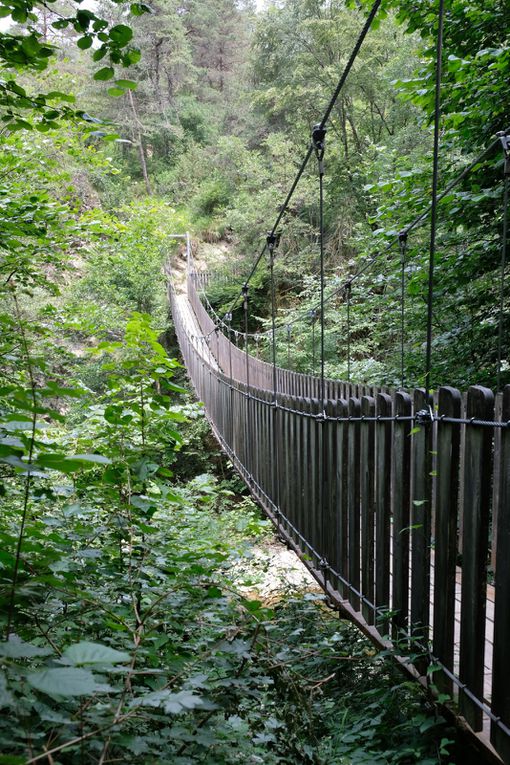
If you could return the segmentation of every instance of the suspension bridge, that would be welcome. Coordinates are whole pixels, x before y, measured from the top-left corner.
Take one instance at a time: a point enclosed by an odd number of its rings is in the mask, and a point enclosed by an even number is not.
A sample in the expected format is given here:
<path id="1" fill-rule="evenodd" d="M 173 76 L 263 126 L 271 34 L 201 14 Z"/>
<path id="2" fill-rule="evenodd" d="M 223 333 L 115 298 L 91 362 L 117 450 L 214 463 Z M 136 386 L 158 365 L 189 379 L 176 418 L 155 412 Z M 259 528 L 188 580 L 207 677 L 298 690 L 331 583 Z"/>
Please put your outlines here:
<path id="1" fill-rule="evenodd" d="M 180 289 L 170 271 L 169 293 L 175 329 L 187 370 L 216 438 L 287 544 L 296 551 L 331 600 L 380 646 L 390 647 L 401 663 L 433 692 L 450 700 L 458 718 L 479 746 L 485 760 L 510 764 L 510 388 L 499 389 L 503 338 L 503 296 L 500 302 L 497 360 L 497 391 L 473 384 L 465 393 L 447 384 L 431 389 L 431 362 L 433 350 L 434 277 L 438 210 L 442 200 L 496 149 L 502 147 L 504 159 L 501 246 L 501 293 L 502 297 L 507 259 L 510 170 L 510 130 L 502 130 L 473 161 L 439 189 L 439 164 L 444 5 L 440 0 L 438 15 L 432 196 L 429 205 L 383 249 L 364 261 L 342 284 L 326 294 L 323 217 L 326 129 L 331 113 L 381 3 L 375 2 L 321 120 L 313 129 L 309 148 L 264 244 L 227 315 L 217 316 L 204 296 L 210 275 L 196 269 L 188 236 L 186 286 Z M 341 294 L 348 307 L 353 284 L 386 254 L 395 251 L 405 266 L 408 237 L 421 225 L 429 228 L 428 292 L 423 387 L 405 388 L 403 361 L 401 387 L 393 389 L 327 378 L 325 374 L 324 321 L 326 303 Z M 304 374 L 278 366 L 276 348 L 277 324 L 274 265 L 282 224 L 292 196 L 309 162 L 315 156 L 317 163 L 319 206 L 319 300 L 314 313 L 320 324 L 319 374 Z M 250 282 L 266 253 L 270 276 L 271 298 L 270 361 L 255 357 L 249 335 Z M 245 319 L 245 332 L 236 332 L 242 347 L 230 340 L 232 310 L 241 302 Z M 406 287 L 402 277 L 402 315 Z"/>

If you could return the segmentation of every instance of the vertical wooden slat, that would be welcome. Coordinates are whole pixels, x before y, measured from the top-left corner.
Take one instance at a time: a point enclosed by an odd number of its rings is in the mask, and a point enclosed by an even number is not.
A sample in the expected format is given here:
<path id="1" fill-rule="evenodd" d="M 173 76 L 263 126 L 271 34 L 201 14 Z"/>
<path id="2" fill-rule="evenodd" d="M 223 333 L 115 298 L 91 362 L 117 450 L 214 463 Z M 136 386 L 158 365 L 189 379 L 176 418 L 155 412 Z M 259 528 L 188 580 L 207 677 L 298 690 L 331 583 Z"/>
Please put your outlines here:
<path id="1" fill-rule="evenodd" d="M 411 521 L 411 617 L 413 639 L 418 643 L 422 650 L 426 651 L 428 636 L 430 596 L 430 535 L 432 508 L 431 503 L 431 475 L 432 423 L 415 424 L 412 440 L 412 490 Z M 414 412 L 427 411 L 429 403 L 424 390 L 416 389 L 414 393 Z M 424 670 L 423 663 L 420 669 Z"/>
<path id="2" fill-rule="evenodd" d="M 463 514 L 462 510 L 464 503 L 464 489 L 465 483 L 464 479 L 465 473 L 465 446 L 466 428 L 461 428 L 460 453 L 460 467 L 459 490 L 459 538 L 458 543 L 459 549 L 459 553 L 462 554 L 463 538 Z M 467 392 L 462 393 L 461 415 L 462 419 L 466 417 L 467 405 Z"/>
<path id="3" fill-rule="evenodd" d="M 263 418 L 261 431 L 262 437 L 262 441 L 261 462 L 263 474 L 263 480 L 262 487 L 265 493 L 272 499 L 272 480 L 274 460 L 272 436 L 271 432 L 272 424 L 272 408 L 269 404 L 272 398 L 272 393 L 266 391 L 261 393 L 264 401 L 262 408 Z M 266 455 L 264 460 L 264 454 Z"/>
<path id="4" fill-rule="evenodd" d="M 353 588 L 360 591 L 360 456 L 360 424 L 359 419 L 361 412 L 360 399 L 350 397 L 348 410 L 349 416 L 356 419 L 349 423 L 348 458 L 348 486 L 347 490 L 348 496 L 348 560 L 349 582 Z M 360 599 L 354 592 L 350 591 L 349 600 L 355 611 L 360 609 Z"/>
<path id="5" fill-rule="evenodd" d="M 463 515 L 464 519 L 462 569 L 460 658 L 459 678 L 478 698 L 483 699 L 486 599 L 487 557 L 491 488 L 492 452 L 492 428 L 467 425 L 466 430 L 465 457 L 466 465 Z M 472 386 L 468 392 L 467 416 L 483 420 L 493 420 L 494 396 L 491 391 L 480 386 Z M 482 726 L 482 712 L 465 693 L 461 692 L 459 698 L 460 710 L 474 730 L 480 730 Z"/>
<path id="6" fill-rule="evenodd" d="M 375 455 L 375 423 L 373 419 L 375 415 L 375 398 L 365 395 L 361 400 L 361 415 L 372 419 L 361 423 L 360 428 L 360 489 L 361 511 L 361 547 L 362 593 L 369 602 L 375 605 L 374 576 L 374 542 L 375 536 L 374 532 L 375 514 L 374 499 Z M 363 601 L 362 606 L 362 613 L 368 624 L 375 624 L 375 610 Z"/>
<path id="7" fill-rule="evenodd" d="M 324 483 L 322 488 L 323 494 L 322 537 L 323 553 L 329 565 L 335 568 L 336 560 L 336 552 L 338 541 L 336 521 L 336 515 L 338 500 L 337 468 L 338 460 L 336 432 L 337 423 L 327 419 L 322 425 L 323 433 L 323 457 L 324 461 L 323 474 Z M 326 417 L 337 417 L 336 401 L 327 400 L 325 406 Z"/>
<path id="8" fill-rule="evenodd" d="M 309 513 L 308 475 L 309 459 L 309 438 L 308 417 L 300 415 L 298 419 L 299 423 L 299 443 L 298 447 L 300 450 L 300 477 L 299 475 L 300 486 L 301 520 L 299 528 L 300 533 L 306 538 L 308 533 Z M 297 402 L 297 408 L 302 412 L 307 412 L 307 404 L 306 399 L 300 397 Z M 302 550 L 306 552 L 307 548 L 301 543 Z"/>
<path id="9" fill-rule="evenodd" d="M 450 387 L 442 387 L 439 391 L 438 401 L 437 474 L 436 512 L 435 517 L 434 590 L 433 653 L 449 670 L 453 672 L 455 617 L 455 598 L 456 584 L 458 500 L 460 444 L 461 425 L 441 421 L 441 417 L 454 418 L 459 419 L 461 411 L 461 396 L 458 390 Z M 435 678 L 436 684 L 445 692 L 450 693 L 452 689 L 451 681 L 443 674 L 438 674 Z"/>
<path id="10" fill-rule="evenodd" d="M 289 510 L 289 516 L 294 526 L 299 529 L 300 523 L 299 510 L 300 488 L 300 459 L 299 426 L 299 416 L 293 412 L 288 414 L 289 420 L 288 450 L 289 452 L 289 470 L 287 478 L 288 486 Z M 296 404 L 296 399 L 293 395 L 289 401 L 291 409 L 295 410 L 298 408 Z M 294 532 L 292 532 L 292 537 L 297 544 L 298 540 Z"/>
<path id="11" fill-rule="evenodd" d="M 376 605 L 378 609 L 389 609 L 390 603 L 390 527 L 391 499 L 390 495 L 391 479 L 391 421 L 377 421 L 375 431 L 376 469 L 375 490 L 376 535 L 375 544 L 375 583 Z M 391 397 L 381 392 L 376 398 L 376 415 L 381 418 L 392 417 L 392 404 Z"/>
<path id="12" fill-rule="evenodd" d="M 502 435 L 501 428 L 496 428 L 494 432 L 494 448 L 493 452 L 494 456 L 493 483 L 492 509 L 491 518 L 491 551 L 490 566 L 494 575 L 496 575 L 496 557 L 497 543 L 498 519 L 498 512 L 500 505 L 499 494 L 501 483 L 501 473 Z M 502 412 L 503 404 L 503 394 L 498 393 L 495 399 L 494 420 L 501 420 L 503 416 Z"/>
<path id="13" fill-rule="evenodd" d="M 393 639 L 399 640 L 407 633 L 409 612 L 409 565 L 411 466 L 411 438 L 412 422 L 408 419 L 412 413 L 412 401 L 410 396 L 401 390 L 395 394 L 395 415 L 401 419 L 394 422 L 393 433 L 392 507 L 393 517 L 393 530 L 392 609 L 395 614 L 393 618 Z"/>
<path id="14" fill-rule="evenodd" d="M 492 710 L 496 716 L 501 718 L 503 724 L 510 728 L 510 685 L 508 673 L 510 638 L 510 427 L 501 430 L 500 443 L 499 503 L 497 515 L 498 520 L 496 560 L 495 599 L 492 699 Z M 505 763 L 510 761 L 510 738 L 493 722 L 491 729 L 491 741 Z M 502 421 L 510 422 L 510 384 L 504 388 L 502 407 Z"/>
<path id="15" fill-rule="evenodd" d="M 308 540 L 310 539 L 312 526 L 311 509 L 310 459 L 311 461 L 310 442 L 310 418 L 306 416 L 301 416 L 301 438 L 302 460 L 302 487 L 303 509 L 302 527 L 300 530 L 301 534 Z M 302 410 L 305 414 L 310 411 L 310 399 L 302 399 Z M 305 547 L 304 552 L 309 552 Z"/>
<path id="16" fill-rule="evenodd" d="M 279 481 L 280 487 L 279 494 L 281 511 L 290 521 L 289 483 L 288 478 L 290 471 L 290 459 L 291 451 L 289 440 L 289 414 L 287 410 L 289 408 L 290 398 L 286 395 L 281 395 L 280 425 L 278 437 L 279 459 L 280 472 Z"/>
<path id="17" fill-rule="evenodd" d="M 304 432 L 304 428 L 303 417 L 296 413 L 293 417 L 293 448 L 295 453 L 294 464 L 294 472 L 291 478 L 293 485 L 292 495 L 294 500 L 295 508 L 295 525 L 300 534 L 304 534 L 304 484 L 305 480 L 303 463 L 304 457 L 304 448 L 303 444 Z M 303 401 L 299 396 L 293 399 L 293 408 L 297 411 L 303 410 Z M 298 541 L 300 549 L 304 551 L 301 541 Z"/>
<path id="18" fill-rule="evenodd" d="M 335 424 L 335 436 L 337 457 L 336 462 L 336 483 L 337 487 L 335 517 L 335 531 L 336 543 L 334 555 L 331 562 L 334 569 L 344 578 L 348 579 L 348 535 L 347 506 L 348 432 L 348 424 L 345 420 L 348 413 L 348 405 L 344 398 L 338 398 L 336 405 L 336 416 L 342 419 Z M 338 582 L 337 587 L 342 596 L 346 597 L 346 589 L 342 583 Z"/>
<path id="19" fill-rule="evenodd" d="M 260 483 L 259 465 L 260 441 L 259 431 L 260 429 L 260 405 L 258 400 L 258 391 L 252 388 L 253 398 L 251 402 L 252 406 L 252 422 L 253 444 L 253 458 L 252 471 L 255 482 Z"/>
<path id="20" fill-rule="evenodd" d="M 348 531 L 349 495 L 349 482 L 348 478 L 349 474 L 349 456 L 350 424 L 346 419 L 342 423 L 342 427 L 338 433 L 338 441 L 340 453 L 341 465 L 341 473 L 342 479 L 340 491 L 340 509 L 338 523 L 339 545 L 338 556 L 339 554 L 339 572 L 346 583 L 349 579 L 349 571 L 348 567 L 349 555 L 349 535 Z M 341 398 L 342 403 L 343 417 L 347 418 L 349 413 L 349 403 L 347 399 Z M 348 590 L 342 582 L 340 586 L 340 592 L 345 599 L 348 594 Z"/>
<path id="21" fill-rule="evenodd" d="M 309 540 L 313 548 L 322 554 L 322 496 L 323 492 L 322 481 L 322 430 L 324 422 L 314 418 L 309 418 L 310 436 L 310 479 L 311 497 L 310 501 L 311 523 Z M 321 412 L 322 407 L 317 397 L 310 400 L 310 413 L 315 416 Z M 317 566 L 320 561 L 316 561 Z"/>

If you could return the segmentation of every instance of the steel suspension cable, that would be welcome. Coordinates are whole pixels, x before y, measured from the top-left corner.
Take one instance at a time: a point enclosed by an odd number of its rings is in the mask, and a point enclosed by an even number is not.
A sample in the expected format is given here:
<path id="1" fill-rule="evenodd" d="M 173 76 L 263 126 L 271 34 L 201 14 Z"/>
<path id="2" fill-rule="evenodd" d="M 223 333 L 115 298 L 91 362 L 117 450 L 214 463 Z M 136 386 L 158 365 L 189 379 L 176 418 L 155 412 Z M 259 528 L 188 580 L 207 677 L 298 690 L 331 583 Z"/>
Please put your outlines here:
<path id="1" fill-rule="evenodd" d="M 351 284 L 362 276 L 384 255 L 392 249 L 399 241 L 401 235 L 408 234 L 425 222 L 431 211 L 432 205 L 430 202 L 427 208 L 402 229 L 397 235 L 391 238 L 387 245 L 369 257 L 363 265 L 343 283 L 332 291 L 325 299 L 325 304 L 336 296 L 347 291 L 348 284 Z M 500 138 L 498 137 L 465 168 L 453 179 L 447 185 L 440 194 L 437 195 L 437 203 L 441 202 L 444 198 L 482 162 L 491 154 L 496 146 L 500 144 Z M 304 318 L 310 312 L 309 308 L 295 319 L 286 322 L 292 325 Z M 278 329 L 286 325 L 282 325 L 277 326 Z M 271 330 L 267 330 L 267 334 L 270 334 Z M 262 336 L 266 333 L 258 333 Z M 510 131 L 504 131 L 505 134 Z"/>
<path id="2" fill-rule="evenodd" d="M 444 22 L 444 0 L 439 0 L 438 23 L 436 54 L 435 98 L 434 109 L 433 171 L 432 186 L 431 218 L 429 256 L 427 311 L 427 326 L 425 372 L 425 384 L 426 400 L 428 401 L 430 390 L 431 367 L 432 357 L 432 334 L 434 287 L 434 276 L 436 245 L 438 193 L 440 124 L 441 120 L 441 92 Z"/>
<path id="3" fill-rule="evenodd" d="M 252 434 L 251 417 L 250 384 L 250 365 L 248 328 L 249 324 L 249 288 L 246 284 L 243 288 L 243 304 L 245 324 L 245 350 L 246 372 L 246 390 L 247 394 L 246 403 L 246 411 L 247 415 L 246 422 L 247 433 L 246 444 L 246 456 L 247 462 L 251 468 L 252 458 L 252 451 L 251 432 Z"/>
<path id="4" fill-rule="evenodd" d="M 326 412 L 325 389 L 325 319 L 324 302 L 325 280 L 324 247 L 324 160 L 326 133 L 326 129 L 317 124 L 312 131 L 312 144 L 317 158 L 319 181 L 319 224 L 320 258 L 319 268 L 320 276 L 320 382 L 319 398 L 320 404 L 319 412 L 324 416 L 320 421 L 321 425 L 319 432 L 319 460 L 321 481 L 319 487 L 319 505 L 321 509 L 320 540 L 320 547 L 324 550 L 324 540 L 327 534 L 326 521 L 326 511 L 325 496 L 327 479 L 326 460 L 326 443 L 325 420 Z M 323 573 L 326 581 L 327 572 L 324 568 Z"/>
<path id="5" fill-rule="evenodd" d="M 370 29 L 381 4 L 382 0 L 375 0 L 370 12 L 353 48 L 335 89 L 318 126 L 321 130 L 325 128 L 340 93 L 343 88 L 358 55 L 364 41 Z M 281 207 L 270 233 L 274 236 L 287 210 L 288 206 L 311 157 L 315 147 L 310 144 L 287 195 Z M 267 241 L 256 259 L 243 285 L 248 285 L 265 253 L 267 245 Z M 229 311 L 232 312 L 241 296 L 239 292 Z"/>
<path id="6" fill-rule="evenodd" d="M 346 290 L 347 314 L 347 382 L 350 383 L 351 375 L 351 317 L 350 313 L 351 303 L 351 284 L 350 282 L 345 286 Z"/>
<path id="7" fill-rule="evenodd" d="M 400 349 L 401 353 L 401 387 L 405 388 L 405 272 L 406 264 L 407 242 L 407 232 L 402 231 L 399 235 L 399 239 L 401 260 L 401 289 L 400 302 L 401 306 L 400 321 L 400 337 L 401 345 Z"/>
<path id="8" fill-rule="evenodd" d="M 500 297 L 498 329 L 497 370 L 497 391 L 500 392 L 501 382 L 501 373 L 503 342 L 504 307 L 505 291 L 505 274 L 507 257 L 508 239 L 509 192 L 510 184 L 510 131 L 506 131 L 499 135 L 503 146 L 504 156 L 504 180 L 503 203 L 503 221 L 501 251 L 500 290 Z"/>
<path id="9" fill-rule="evenodd" d="M 272 373 L 273 389 L 272 412 L 272 458 L 273 470 L 272 474 L 273 494 L 276 509 L 277 532 L 281 535 L 279 507 L 280 505 L 279 498 L 279 459 L 277 429 L 278 407 L 277 372 L 275 315 L 276 317 L 276 292 L 274 270 L 275 249 L 278 247 L 280 236 L 271 231 L 267 236 L 267 246 L 269 253 L 271 300 L 272 340 Z"/>
<path id="10" fill-rule="evenodd" d="M 319 225 L 320 259 L 319 267 L 320 275 L 320 330 L 321 334 L 320 343 L 321 362 L 320 363 L 320 396 L 321 408 L 324 409 L 325 393 L 325 355 L 324 351 L 325 345 L 325 293 L 324 235 L 324 161 L 326 130 L 320 125 L 316 125 L 313 130 L 312 135 L 312 144 L 317 158 L 319 179 Z"/>

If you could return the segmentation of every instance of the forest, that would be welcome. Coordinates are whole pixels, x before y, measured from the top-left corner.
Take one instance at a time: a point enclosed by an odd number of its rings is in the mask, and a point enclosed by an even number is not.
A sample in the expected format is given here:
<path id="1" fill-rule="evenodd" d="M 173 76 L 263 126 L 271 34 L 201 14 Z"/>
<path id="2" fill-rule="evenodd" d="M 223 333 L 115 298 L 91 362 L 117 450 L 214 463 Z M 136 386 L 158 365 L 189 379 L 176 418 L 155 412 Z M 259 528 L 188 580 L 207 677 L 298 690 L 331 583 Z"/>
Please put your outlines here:
<path id="1" fill-rule="evenodd" d="M 240 348 L 245 328 L 249 353 L 294 372 L 314 374 L 367 386 L 410 387 L 449 385 L 465 390 L 476 383 L 498 391 L 510 383 L 510 301 L 508 245 L 510 9 L 506 0 L 445 0 L 438 171 L 443 194 L 438 206 L 430 368 L 426 371 L 430 229 L 420 219 L 430 202 L 433 177 L 438 11 L 444 0 L 383 0 L 332 112 L 325 141 L 324 209 L 321 215 L 316 164 L 309 163 L 285 212 L 274 268 L 260 255 L 309 144 L 312 126 L 319 122 L 373 3 L 363 0 L 93 0 L 0 0 L 0 656 L 0 765 L 142 763 L 366 765 L 465 765 L 470 761 L 450 716 L 349 622 L 339 617 L 312 581 L 282 582 L 269 596 L 262 585 L 284 547 L 215 439 L 186 372 L 169 311 L 167 273 L 182 281 L 188 231 L 195 263 L 211 275 L 201 296 L 212 317 Z M 246 327 L 240 291 L 256 260 L 259 265 L 250 276 L 250 314 Z M 319 247 L 323 248 L 325 303 L 320 313 Z"/>

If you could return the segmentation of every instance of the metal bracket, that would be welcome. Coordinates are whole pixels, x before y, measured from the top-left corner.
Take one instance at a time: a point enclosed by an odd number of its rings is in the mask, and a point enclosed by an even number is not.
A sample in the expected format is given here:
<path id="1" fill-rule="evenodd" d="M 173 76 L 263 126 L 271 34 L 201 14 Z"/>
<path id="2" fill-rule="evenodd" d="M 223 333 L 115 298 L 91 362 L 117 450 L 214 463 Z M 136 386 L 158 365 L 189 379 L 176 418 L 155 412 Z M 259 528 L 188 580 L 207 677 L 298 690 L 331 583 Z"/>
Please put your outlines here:
<path id="1" fill-rule="evenodd" d="M 271 251 L 278 248 L 280 242 L 281 236 L 281 231 L 272 232 L 272 231 L 267 234 L 266 239 L 267 245 L 269 250 Z"/>
<path id="2" fill-rule="evenodd" d="M 272 231 L 267 234 L 266 238 L 267 246 L 269 251 L 270 261 L 272 264 L 274 261 L 274 251 L 278 248 L 280 241 L 281 236 L 281 232 L 277 231 L 278 232 L 272 232 Z"/>
<path id="3" fill-rule="evenodd" d="M 405 230 L 401 230 L 398 235 L 398 240 L 400 249 L 401 259 L 401 264 L 404 265 L 405 263 L 405 255 L 407 247 L 408 232 Z"/>
<path id="4" fill-rule="evenodd" d="M 425 426 L 430 424 L 434 422 L 434 413 L 431 405 L 427 406 L 429 407 L 418 411 L 415 415 L 416 423 L 420 426 Z"/>
<path id="5" fill-rule="evenodd" d="M 504 175 L 510 175 L 510 129 L 507 130 L 498 132 L 497 135 L 501 142 L 505 158 Z"/>
<path id="6" fill-rule="evenodd" d="M 324 176 L 324 163 L 323 161 L 325 150 L 326 128 L 319 123 L 312 128 L 312 145 L 317 157 L 319 165 L 319 173 Z"/>
<path id="7" fill-rule="evenodd" d="M 242 288 L 243 304 L 244 311 L 248 311 L 248 301 L 249 287 L 246 283 Z"/>

